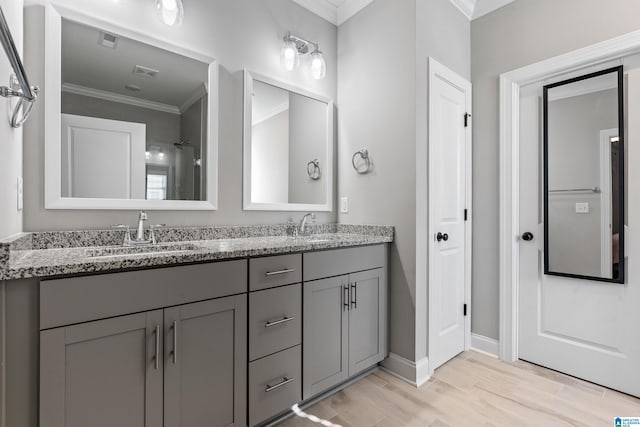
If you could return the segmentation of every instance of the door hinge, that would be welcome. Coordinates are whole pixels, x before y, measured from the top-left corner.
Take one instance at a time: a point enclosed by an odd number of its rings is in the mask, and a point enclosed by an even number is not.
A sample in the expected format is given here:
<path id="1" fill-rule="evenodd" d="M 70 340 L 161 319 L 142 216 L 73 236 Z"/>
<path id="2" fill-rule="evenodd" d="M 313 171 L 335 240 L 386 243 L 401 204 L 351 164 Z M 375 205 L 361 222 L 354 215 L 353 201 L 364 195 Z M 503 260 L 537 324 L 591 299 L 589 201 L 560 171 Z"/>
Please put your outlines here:
<path id="1" fill-rule="evenodd" d="M 466 318 L 467 315 L 467 306 L 466 302 L 463 306 L 463 313 Z"/>
<path id="2" fill-rule="evenodd" d="M 469 119 L 471 118 L 471 114 L 469 113 L 465 113 L 464 116 L 464 126 L 465 128 L 469 126 Z"/>
<path id="3" fill-rule="evenodd" d="M 468 221 L 468 209 L 464 209 L 464 221 Z"/>

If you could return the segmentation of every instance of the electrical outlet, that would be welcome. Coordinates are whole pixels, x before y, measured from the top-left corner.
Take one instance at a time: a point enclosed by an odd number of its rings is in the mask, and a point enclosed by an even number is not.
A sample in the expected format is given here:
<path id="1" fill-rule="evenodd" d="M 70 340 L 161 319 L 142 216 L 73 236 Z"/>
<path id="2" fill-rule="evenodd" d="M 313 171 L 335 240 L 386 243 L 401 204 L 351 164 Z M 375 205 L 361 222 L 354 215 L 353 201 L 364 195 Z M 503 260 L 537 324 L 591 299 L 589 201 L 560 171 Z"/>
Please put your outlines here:
<path id="1" fill-rule="evenodd" d="M 341 213 L 348 213 L 349 211 L 349 204 L 348 197 L 342 197 L 341 200 Z"/>
<path id="2" fill-rule="evenodd" d="M 20 211 L 23 209 L 23 180 L 21 177 L 17 177 L 17 210 Z"/>
<path id="3" fill-rule="evenodd" d="M 575 206 L 575 212 L 579 214 L 588 214 L 590 211 L 590 206 L 588 202 L 584 202 L 586 203 L 576 203 Z"/>

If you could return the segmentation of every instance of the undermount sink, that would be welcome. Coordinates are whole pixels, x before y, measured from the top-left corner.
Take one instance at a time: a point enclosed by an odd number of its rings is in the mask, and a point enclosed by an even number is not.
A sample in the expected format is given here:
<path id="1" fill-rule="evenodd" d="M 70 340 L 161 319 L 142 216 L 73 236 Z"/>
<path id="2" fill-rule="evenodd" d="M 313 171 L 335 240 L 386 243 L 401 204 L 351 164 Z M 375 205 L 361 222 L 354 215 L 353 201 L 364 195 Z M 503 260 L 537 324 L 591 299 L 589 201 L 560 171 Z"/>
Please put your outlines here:
<path id="1" fill-rule="evenodd" d="M 157 253 L 168 253 L 190 251 L 198 249 L 200 248 L 196 245 L 187 243 L 181 243 L 177 244 L 162 244 L 138 246 L 105 247 L 103 248 L 93 248 L 85 250 L 85 255 L 90 258 L 107 257 L 113 257 L 127 255 L 147 255 Z"/>

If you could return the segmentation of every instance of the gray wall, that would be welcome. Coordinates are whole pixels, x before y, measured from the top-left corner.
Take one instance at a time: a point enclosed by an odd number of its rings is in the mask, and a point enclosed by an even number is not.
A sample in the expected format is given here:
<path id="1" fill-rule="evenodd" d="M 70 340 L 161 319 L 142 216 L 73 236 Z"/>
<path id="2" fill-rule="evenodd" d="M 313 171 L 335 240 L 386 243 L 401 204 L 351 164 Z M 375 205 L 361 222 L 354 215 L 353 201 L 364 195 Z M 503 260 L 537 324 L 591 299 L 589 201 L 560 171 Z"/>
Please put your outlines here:
<path id="1" fill-rule="evenodd" d="M 418 202 L 423 205 L 422 215 L 426 214 L 426 194 L 416 195 L 416 156 L 418 152 L 426 154 L 420 164 L 426 168 L 427 102 L 427 57 L 432 56 L 468 79 L 470 73 L 469 42 L 470 24 L 459 11 L 446 0 L 377 0 L 338 29 L 338 57 L 339 149 L 339 197 L 349 197 L 350 213 L 338 216 L 343 223 L 387 224 L 396 225 L 396 240 L 390 251 L 391 270 L 390 309 L 390 351 L 412 361 L 426 356 L 426 276 L 416 283 L 416 268 L 425 268 L 427 258 L 416 260 L 416 243 L 426 245 L 426 235 L 416 237 L 416 215 Z M 362 148 L 368 148 L 375 169 L 370 174 L 360 175 L 351 168 L 352 153 Z"/>
<path id="2" fill-rule="evenodd" d="M 271 76 L 335 100 L 337 92 L 336 27 L 289 0 L 191 0 L 185 4 L 185 19 L 180 27 L 170 28 L 159 22 L 151 4 L 145 1 L 89 2 L 82 0 L 62 0 L 65 5 L 85 10 L 152 36 L 178 43 L 217 58 L 220 64 L 219 159 L 219 210 L 214 212 L 150 212 L 151 221 L 177 225 L 238 224 L 286 222 L 289 217 L 300 215 L 282 212 L 242 212 L 242 120 L 243 68 Z M 57 211 L 44 209 L 44 166 L 43 103 L 39 103 L 34 112 L 33 119 L 25 130 L 24 146 L 25 164 L 25 200 L 24 231 L 31 231 L 105 227 L 117 223 L 134 223 L 136 216 L 132 211 Z M 327 62 L 327 78 L 320 81 L 313 80 L 303 63 L 297 71 L 289 73 L 281 68 L 279 58 L 282 37 L 289 31 L 319 43 Z M 25 50 L 27 66 L 35 81 L 44 87 L 44 9 L 39 6 L 25 8 Z M 319 222 L 336 221 L 335 213 L 319 214 Z M 46 87 L 42 88 L 46 98 Z"/>
<path id="3" fill-rule="evenodd" d="M 10 126 L 8 118 L 11 114 L 8 110 L 8 102 L 3 98 L 0 104 L 0 139 L 2 146 L 2 153 L 0 157 L 0 239 L 21 232 L 23 227 L 23 213 L 17 209 L 17 178 L 22 176 L 22 160 L 23 154 L 22 129 L 14 129 Z M 0 0 L 0 4 L 2 8 L 18 50 L 22 52 L 23 37 L 22 28 L 23 0 Z M 3 51 L 0 51 L 0 85 L 8 85 L 8 75 L 14 72 Z M 35 85 L 35 80 L 30 83 Z"/>
<path id="4" fill-rule="evenodd" d="M 499 74 L 639 29 L 640 4 L 634 0 L 612 0 L 605 2 L 598 0 L 519 0 L 492 13 L 471 22 L 471 64 L 474 102 L 473 115 L 473 184 L 474 190 L 473 289 L 472 332 L 497 339 L 499 327 L 498 233 L 499 196 L 498 191 L 499 165 L 498 148 Z"/>

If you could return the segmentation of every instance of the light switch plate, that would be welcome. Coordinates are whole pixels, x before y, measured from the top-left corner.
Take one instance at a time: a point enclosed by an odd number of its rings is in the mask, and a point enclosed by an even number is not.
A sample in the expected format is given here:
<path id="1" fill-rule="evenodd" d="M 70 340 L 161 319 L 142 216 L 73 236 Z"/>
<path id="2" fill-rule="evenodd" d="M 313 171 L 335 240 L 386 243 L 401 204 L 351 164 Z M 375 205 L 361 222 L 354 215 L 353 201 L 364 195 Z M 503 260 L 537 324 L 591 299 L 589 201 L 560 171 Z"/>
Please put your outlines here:
<path id="1" fill-rule="evenodd" d="M 17 177 L 17 210 L 20 211 L 23 209 L 23 180 L 21 177 Z"/>
<path id="2" fill-rule="evenodd" d="M 349 211 L 349 204 L 348 197 L 342 197 L 341 200 L 341 213 L 348 213 Z"/>
<path id="3" fill-rule="evenodd" d="M 590 211 L 590 206 L 588 202 L 584 202 L 586 203 L 576 203 L 575 205 L 575 209 L 576 213 L 581 214 L 588 214 Z"/>

